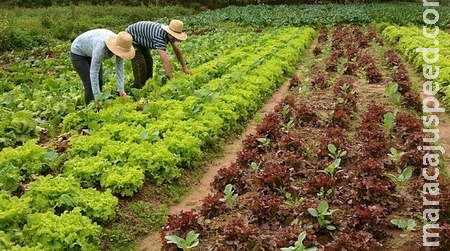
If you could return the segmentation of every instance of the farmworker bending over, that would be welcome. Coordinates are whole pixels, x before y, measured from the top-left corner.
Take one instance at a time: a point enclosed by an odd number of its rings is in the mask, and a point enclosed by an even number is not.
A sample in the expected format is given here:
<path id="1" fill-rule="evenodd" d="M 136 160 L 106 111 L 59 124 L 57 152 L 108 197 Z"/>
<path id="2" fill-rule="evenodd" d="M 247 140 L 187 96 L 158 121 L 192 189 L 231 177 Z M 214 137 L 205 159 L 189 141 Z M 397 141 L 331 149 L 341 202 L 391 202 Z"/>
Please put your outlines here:
<path id="1" fill-rule="evenodd" d="M 83 82 L 85 92 L 84 95 L 86 104 L 98 97 L 99 93 L 102 91 L 103 83 L 103 71 L 102 62 L 104 58 L 110 58 L 116 54 L 116 68 L 117 88 L 120 96 L 127 96 L 124 90 L 124 63 L 123 59 L 132 59 L 135 55 L 135 51 L 132 45 L 132 36 L 126 32 L 120 32 L 117 34 L 107 29 L 95 29 L 86 32 L 78 36 L 73 42 L 71 46 L 71 60 L 74 67 Z"/>
<path id="2" fill-rule="evenodd" d="M 135 88 L 142 88 L 145 84 L 147 80 L 153 77 L 153 61 L 149 49 L 156 49 L 161 59 L 166 76 L 170 79 L 173 77 L 171 66 L 166 49 L 168 42 L 170 42 L 176 56 L 182 67 L 184 73 L 191 74 L 191 72 L 187 67 L 182 54 L 181 50 L 176 42 L 180 42 L 188 38 L 183 29 L 183 23 L 179 20 L 172 20 L 168 26 L 155 22 L 147 21 L 143 21 L 132 24 L 127 27 L 126 31 L 131 34 L 136 51 L 136 56 L 131 60 L 135 82 Z"/>

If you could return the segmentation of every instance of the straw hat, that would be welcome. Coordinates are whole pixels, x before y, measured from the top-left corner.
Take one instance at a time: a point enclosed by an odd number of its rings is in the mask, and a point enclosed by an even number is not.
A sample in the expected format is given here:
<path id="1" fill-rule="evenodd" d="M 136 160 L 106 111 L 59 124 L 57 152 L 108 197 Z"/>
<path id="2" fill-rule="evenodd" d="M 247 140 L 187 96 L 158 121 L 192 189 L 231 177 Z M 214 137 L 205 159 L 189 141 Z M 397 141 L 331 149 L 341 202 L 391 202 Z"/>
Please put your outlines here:
<path id="1" fill-rule="evenodd" d="M 187 37 L 186 33 L 184 33 L 183 22 L 179 20 L 172 20 L 169 25 L 170 26 L 165 25 L 161 25 L 162 28 L 177 39 L 180 40 L 185 40 Z"/>
<path id="2" fill-rule="evenodd" d="M 128 33 L 123 31 L 121 32 L 120 32 L 116 35 L 112 35 L 107 38 L 105 42 L 109 50 L 119 57 L 126 59 L 130 59 L 134 58 L 135 54 L 135 50 L 133 46 L 132 45 L 132 36 Z"/>

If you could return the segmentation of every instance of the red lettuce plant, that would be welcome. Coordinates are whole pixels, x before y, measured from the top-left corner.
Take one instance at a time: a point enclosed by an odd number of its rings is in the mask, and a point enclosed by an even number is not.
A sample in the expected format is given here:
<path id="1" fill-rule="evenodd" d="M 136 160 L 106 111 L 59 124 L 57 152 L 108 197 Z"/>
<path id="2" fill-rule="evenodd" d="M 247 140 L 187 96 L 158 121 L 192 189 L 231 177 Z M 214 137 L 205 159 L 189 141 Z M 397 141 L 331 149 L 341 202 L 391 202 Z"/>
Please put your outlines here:
<path id="1" fill-rule="evenodd" d="M 327 72 L 337 72 L 338 60 L 339 56 L 337 55 L 333 55 L 326 61 L 326 65 L 325 68 Z M 342 50 L 339 51 L 342 52 Z"/>
<path id="2" fill-rule="evenodd" d="M 220 232 L 217 240 L 215 244 L 214 250 L 218 251 L 241 250 L 250 250 L 261 245 L 260 237 L 261 233 L 259 227 L 250 224 L 242 218 L 238 218 L 230 221 L 227 225 L 222 228 Z"/>
<path id="3" fill-rule="evenodd" d="M 289 88 L 291 89 L 295 87 L 299 87 L 297 86 L 301 85 L 301 81 L 299 79 L 297 75 L 294 75 L 289 81 Z"/>
<path id="4" fill-rule="evenodd" d="M 366 176 L 366 175 L 379 176 L 383 175 L 384 171 L 384 164 L 378 159 L 371 158 L 367 159 L 364 159 L 359 162 L 357 162 L 357 167 L 360 172 L 360 174 Z"/>
<path id="5" fill-rule="evenodd" d="M 317 126 L 319 123 L 320 118 L 315 109 L 312 108 L 308 106 L 302 105 L 301 105 L 297 107 L 296 112 L 296 116 L 295 116 L 299 122 L 300 126 Z"/>
<path id="6" fill-rule="evenodd" d="M 310 82 L 312 86 L 312 87 L 321 89 L 325 89 L 328 88 L 329 85 L 323 72 L 319 71 L 316 75 L 310 77 Z"/>
<path id="7" fill-rule="evenodd" d="M 318 36 L 318 42 L 321 43 L 321 44 L 326 42 L 328 38 L 328 30 L 329 29 L 325 28 L 321 30 Z"/>
<path id="8" fill-rule="evenodd" d="M 260 125 L 258 126 L 256 130 L 259 137 L 266 138 L 276 141 L 280 138 L 282 132 L 281 127 L 283 123 L 281 122 L 283 121 L 280 114 L 276 113 L 268 113 L 264 118 Z"/>
<path id="9" fill-rule="evenodd" d="M 250 208 L 255 221 L 259 224 L 269 224 L 267 227 L 271 229 L 278 229 L 280 225 L 286 218 L 289 214 L 285 205 L 282 197 L 276 195 L 268 189 L 264 189 L 256 193 L 253 197 Z"/>
<path id="10" fill-rule="evenodd" d="M 387 233 L 383 230 L 388 226 L 388 222 L 387 218 L 388 212 L 386 208 L 380 205 L 376 204 L 375 205 L 369 206 L 364 205 L 360 205 L 354 208 L 354 212 L 351 218 L 347 221 L 349 226 L 357 230 L 363 230 L 373 234 L 376 239 L 380 240 L 387 237 Z"/>
<path id="11" fill-rule="evenodd" d="M 340 251 L 344 250 L 371 251 L 382 249 L 383 245 L 374 239 L 370 233 L 362 231 L 353 231 L 348 233 L 340 232 L 337 237 L 333 242 L 326 244 L 324 250 L 327 251 Z"/>
<path id="12" fill-rule="evenodd" d="M 368 80 L 370 84 L 377 83 L 381 82 L 382 80 L 382 75 L 379 71 L 375 64 L 371 64 L 366 67 L 366 75 Z"/>
<path id="13" fill-rule="evenodd" d="M 344 108 L 339 109 L 337 105 L 333 114 L 332 123 L 334 126 L 338 126 L 343 128 L 345 129 L 349 128 L 349 127 L 351 123 L 351 119 L 349 115 L 349 112 Z"/>
<path id="14" fill-rule="evenodd" d="M 270 165 L 268 164 L 258 173 L 257 178 L 257 183 L 258 181 L 260 187 L 266 187 L 272 189 L 272 191 L 277 191 L 277 189 L 284 187 L 289 187 L 291 177 L 290 170 L 282 165 L 278 164 L 274 164 Z"/>
<path id="15" fill-rule="evenodd" d="M 211 185 L 216 191 L 222 191 L 224 187 L 228 184 L 233 184 L 233 187 L 238 194 L 244 193 L 249 190 L 250 186 L 248 176 L 243 169 L 238 166 L 235 162 L 228 167 L 221 168 L 215 176 L 213 181 Z"/>
<path id="16" fill-rule="evenodd" d="M 318 46 L 316 46 L 313 50 L 313 55 L 316 56 L 320 55 L 322 52 L 322 48 Z"/>
<path id="17" fill-rule="evenodd" d="M 384 54 L 386 61 L 386 65 L 391 68 L 395 66 L 399 66 L 401 63 L 401 59 L 398 55 L 394 50 L 391 49 L 387 51 Z"/>
<path id="18" fill-rule="evenodd" d="M 344 74 L 348 75 L 352 75 L 356 76 L 359 67 L 358 63 L 349 61 L 347 61 L 344 66 L 345 70 L 344 69 Z"/>
<path id="19" fill-rule="evenodd" d="M 173 215 L 169 215 L 167 221 L 166 226 L 160 231 L 160 235 L 162 242 L 162 250 L 173 251 L 178 250 L 175 244 L 168 244 L 165 240 L 165 236 L 170 235 L 176 235 L 182 238 L 185 238 L 188 232 L 191 230 L 201 234 L 204 229 L 199 223 L 199 217 L 198 213 L 194 210 L 189 210 L 191 211 L 183 212 L 183 211 L 178 214 Z"/>
<path id="20" fill-rule="evenodd" d="M 423 109 L 422 105 L 422 101 L 419 94 L 414 93 L 410 91 L 408 92 L 407 92 L 401 97 L 401 101 L 404 106 L 409 108 L 419 113 L 422 113 Z"/>
<path id="21" fill-rule="evenodd" d="M 225 194 L 221 192 L 217 192 L 213 194 L 209 194 L 206 198 L 203 199 L 203 203 L 200 211 L 200 215 L 201 215 L 206 219 L 211 219 L 228 211 L 230 209 L 229 208 L 226 203 L 224 203 L 220 200 L 224 195 Z"/>

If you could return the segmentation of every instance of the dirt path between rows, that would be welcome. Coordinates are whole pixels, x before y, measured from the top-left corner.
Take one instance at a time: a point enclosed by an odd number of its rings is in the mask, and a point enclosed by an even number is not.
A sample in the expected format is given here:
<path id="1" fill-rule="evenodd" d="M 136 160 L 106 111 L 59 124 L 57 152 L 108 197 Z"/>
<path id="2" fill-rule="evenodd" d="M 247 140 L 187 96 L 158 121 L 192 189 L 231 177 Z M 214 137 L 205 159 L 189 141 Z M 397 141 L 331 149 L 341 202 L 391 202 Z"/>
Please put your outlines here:
<path id="1" fill-rule="evenodd" d="M 238 151 L 243 148 L 242 141 L 250 134 L 254 133 L 256 128 L 257 124 L 253 119 L 249 123 L 243 133 L 231 143 L 225 146 L 223 157 L 212 162 L 206 169 L 208 170 L 203 176 L 199 184 L 192 188 L 190 194 L 180 203 L 169 208 L 169 214 L 176 214 L 182 211 L 188 211 L 192 209 L 201 207 L 202 201 L 210 192 L 210 185 L 213 181 L 216 174 L 220 168 L 230 166 L 231 164 L 236 158 Z M 287 80 L 272 96 L 268 101 L 257 113 L 256 117 L 263 117 L 268 113 L 273 111 L 275 106 L 284 98 L 289 89 L 289 80 Z M 138 247 L 137 251 L 160 251 L 162 243 L 158 232 L 145 238 Z M 299 75 L 299 69 L 296 74 Z"/>

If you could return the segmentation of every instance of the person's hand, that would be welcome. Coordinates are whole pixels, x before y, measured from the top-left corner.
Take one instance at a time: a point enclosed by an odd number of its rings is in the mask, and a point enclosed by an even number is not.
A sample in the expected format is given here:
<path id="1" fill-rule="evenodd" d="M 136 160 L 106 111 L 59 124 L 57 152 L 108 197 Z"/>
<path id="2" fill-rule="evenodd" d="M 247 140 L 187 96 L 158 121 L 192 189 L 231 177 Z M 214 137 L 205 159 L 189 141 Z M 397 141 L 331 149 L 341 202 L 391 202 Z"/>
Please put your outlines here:
<path id="1" fill-rule="evenodd" d="M 119 96 L 121 97 L 125 97 L 129 96 L 126 94 L 124 90 L 120 91 L 119 92 Z"/>
<path id="2" fill-rule="evenodd" d="M 186 74 L 191 75 L 192 74 L 190 70 L 186 67 L 184 69 L 183 67 L 183 72 Z"/>

